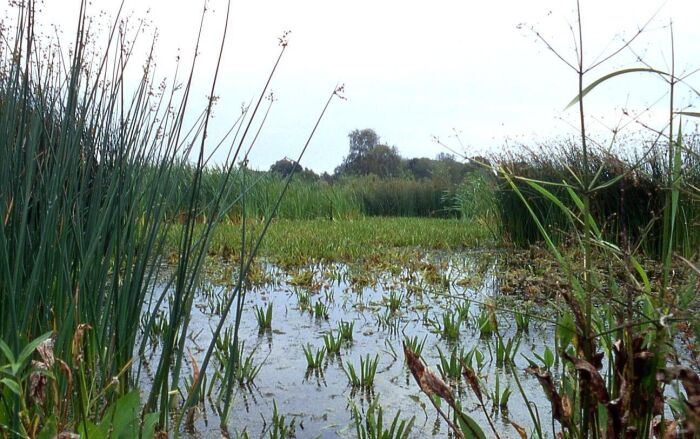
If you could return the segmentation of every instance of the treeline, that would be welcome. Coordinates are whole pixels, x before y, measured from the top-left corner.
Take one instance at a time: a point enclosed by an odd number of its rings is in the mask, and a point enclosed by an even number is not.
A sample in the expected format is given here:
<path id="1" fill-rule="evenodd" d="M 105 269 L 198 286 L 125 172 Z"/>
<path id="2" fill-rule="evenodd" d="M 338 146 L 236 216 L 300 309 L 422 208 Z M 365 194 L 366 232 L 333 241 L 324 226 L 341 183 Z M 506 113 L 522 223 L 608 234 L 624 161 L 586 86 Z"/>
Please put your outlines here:
<path id="1" fill-rule="evenodd" d="M 441 153 L 435 158 L 402 158 L 396 147 L 381 143 L 380 138 L 374 130 L 369 129 L 351 131 L 348 135 L 349 141 L 349 153 L 332 174 L 324 173 L 319 175 L 289 159 L 282 159 L 273 164 L 268 171 L 273 175 L 283 179 L 293 173 L 295 181 L 305 182 L 312 185 L 317 192 L 324 193 L 332 190 L 333 194 L 344 193 L 347 206 L 353 204 L 352 212 L 372 216 L 398 216 L 453 217 L 459 214 L 454 208 L 454 195 L 468 174 L 479 168 L 473 163 L 466 163 L 449 154 Z M 336 208 L 334 214 L 342 216 L 344 211 Z"/>

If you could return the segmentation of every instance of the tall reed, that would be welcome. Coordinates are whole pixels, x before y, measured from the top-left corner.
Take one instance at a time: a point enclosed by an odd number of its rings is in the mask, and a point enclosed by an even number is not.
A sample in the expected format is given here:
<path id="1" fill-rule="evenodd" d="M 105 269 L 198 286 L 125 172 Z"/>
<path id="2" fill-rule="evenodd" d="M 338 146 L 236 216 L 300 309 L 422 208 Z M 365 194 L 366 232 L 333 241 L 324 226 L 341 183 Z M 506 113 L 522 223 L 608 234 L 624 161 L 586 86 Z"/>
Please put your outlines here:
<path id="1" fill-rule="evenodd" d="M 182 374 L 185 343 L 193 301 L 212 232 L 233 206 L 242 202 L 251 180 L 243 178 L 243 186 L 236 186 L 237 161 L 254 145 L 248 133 L 269 83 L 269 79 L 256 104 L 234 123 L 235 137 L 220 140 L 231 149 L 216 181 L 208 180 L 209 125 L 214 97 L 193 113 L 192 95 L 198 75 L 200 43 L 206 16 L 202 13 L 192 63 L 168 85 L 155 79 L 152 44 L 143 65 L 133 65 L 134 38 L 118 20 L 111 26 L 104 49 L 92 46 L 96 38 L 90 32 L 87 0 L 80 2 L 74 43 L 70 53 L 63 53 L 63 42 L 43 40 L 36 31 L 36 3 L 32 0 L 17 4 L 15 25 L 1 28 L 4 43 L 0 51 L 0 288 L 0 337 L 14 354 L 42 334 L 53 332 L 51 343 L 40 348 L 53 359 L 47 379 L 55 383 L 55 392 L 48 392 L 26 413 L 25 394 L 8 395 L 2 380 L 0 424 L 23 437 L 43 427 L 50 438 L 63 431 L 88 431 L 108 406 L 141 382 L 142 363 L 134 358 L 151 338 L 151 328 L 162 328 L 160 358 L 154 367 L 151 388 L 146 390 L 145 413 L 156 412 L 160 429 L 177 433 L 183 412 L 198 399 L 202 380 L 194 379 L 186 386 Z M 233 340 L 238 347 L 242 289 L 242 281 L 290 183 L 286 180 L 273 200 L 260 234 L 242 242 L 243 254 L 236 290 L 223 305 L 221 320 L 197 372 L 203 377 L 224 322 L 233 304 L 237 303 Z M 161 288 L 156 290 L 166 237 L 178 232 L 176 265 Z M 224 29 L 208 96 L 216 96 L 217 76 L 228 28 Z M 280 41 L 280 55 L 270 73 L 271 78 L 287 46 L 286 34 Z M 174 395 L 188 387 L 187 400 L 180 405 Z M 140 333 L 137 323 L 144 312 L 151 316 Z M 166 326 L 153 325 L 154 319 L 165 312 Z M 184 210 L 170 209 L 175 199 Z M 181 411 L 174 419 L 169 412 L 174 407 Z M 3 352 L 0 365 L 11 359 Z M 239 366 L 229 363 L 227 372 Z"/>

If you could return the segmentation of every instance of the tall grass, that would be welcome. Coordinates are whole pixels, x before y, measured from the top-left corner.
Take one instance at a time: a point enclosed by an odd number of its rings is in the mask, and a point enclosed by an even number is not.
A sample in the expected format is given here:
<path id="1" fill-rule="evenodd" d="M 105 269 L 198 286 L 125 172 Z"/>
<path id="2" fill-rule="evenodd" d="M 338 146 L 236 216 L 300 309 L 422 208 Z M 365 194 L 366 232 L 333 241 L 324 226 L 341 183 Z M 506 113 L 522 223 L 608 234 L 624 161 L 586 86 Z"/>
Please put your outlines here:
<path id="1" fill-rule="evenodd" d="M 201 379 L 183 386 L 182 369 L 185 342 L 194 295 L 200 280 L 200 271 L 214 228 L 234 204 L 242 204 L 250 178 L 237 187 L 237 157 L 252 146 L 247 136 L 268 85 L 256 103 L 233 125 L 242 128 L 235 137 L 221 140 L 230 147 L 229 160 L 219 171 L 217 180 L 209 178 L 207 136 L 213 98 L 193 113 L 192 91 L 197 75 L 199 43 L 206 16 L 202 14 L 193 60 L 183 76 L 176 74 L 171 86 L 155 80 L 152 46 L 143 65 L 133 65 L 134 40 L 117 22 L 111 27 L 105 48 L 92 47 L 86 0 L 80 3 L 78 25 L 70 53 L 63 52 L 64 41 L 43 41 L 36 32 L 34 0 L 17 4 L 15 25 L 1 28 L 3 43 L 0 53 L 0 311 L 0 337 L 9 348 L 0 355 L 0 365 L 12 360 L 29 342 L 48 332 L 52 338 L 39 347 L 49 372 L 44 375 L 54 391 L 41 393 L 15 392 L 17 385 L 0 380 L 0 435 L 11 434 L 24 437 L 42 430 L 50 438 L 63 431 L 91 431 L 109 404 L 120 404 L 140 380 L 141 364 L 133 359 L 157 325 L 147 324 L 142 334 L 136 324 L 145 310 L 154 317 L 164 310 L 168 324 L 163 327 L 160 359 L 153 369 L 152 387 L 146 390 L 145 410 L 128 410 L 133 416 L 154 411 L 161 431 L 176 431 L 185 410 L 198 399 Z M 289 183 L 287 179 L 273 198 L 263 228 L 253 238 L 243 229 L 241 268 L 237 287 L 222 308 L 222 317 L 199 368 L 203 377 L 224 322 L 232 307 L 237 314 L 233 338 L 237 347 L 242 296 L 241 283 Z M 154 290 L 167 237 L 176 234 L 176 266 L 162 290 Z M 209 96 L 215 96 L 218 72 L 226 34 L 224 29 Z M 182 202 L 174 228 L 172 204 L 175 198 Z M 182 405 L 173 397 L 183 388 L 190 389 Z M 28 364 L 23 364 L 16 376 L 29 379 Z M 269 77 L 273 74 L 288 42 L 282 37 L 280 55 Z M 181 411 L 177 417 L 170 417 L 172 407 Z M 126 82 L 137 71 L 138 80 Z M 227 373 L 238 365 L 228 364 Z M 183 165 L 192 156 L 196 162 Z"/>
<path id="2" fill-rule="evenodd" d="M 688 398 L 695 398 L 700 390 L 694 383 L 700 382 L 696 373 L 686 367 L 669 367 L 675 356 L 671 342 L 678 328 L 669 317 L 682 315 L 694 325 L 698 322 L 687 313 L 687 304 L 697 299 L 697 291 L 693 292 L 694 279 L 688 285 L 673 279 L 673 253 L 684 248 L 681 239 L 698 242 L 698 231 L 688 224 L 681 224 L 679 212 L 692 213 L 698 194 L 697 187 L 691 183 L 698 169 L 684 170 L 682 163 L 694 154 L 685 142 L 674 99 L 674 90 L 681 81 L 672 70 L 665 72 L 646 66 L 618 70 L 598 78 L 584 87 L 591 70 L 629 46 L 633 39 L 589 66 L 585 63 L 580 5 L 577 1 L 577 21 L 573 31 L 576 44 L 576 59 L 570 62 L 557 53 L 577 74 L 578 92 L 569 105 L 578 107 L 579 137 L 559 158 L 560 162 L 543 159 L 545 172 L 566 171 L 548 181 L 526 173 L 527 165 L 519 161 L 501 164 L 499 171 L 538 231 L 540 236 L 566 276 L 567 284 L 555 309 L 563 309 L 558 316 L 557 353 L 565 360 L 556 383 L 549 371 L 534 366 L 526 369 L 538 379 L 552 405 L 552 434 L 575 438 L 604 437 L 660 437 L 675 433 L 678 425 L 688 437 L 697 435 L 697 408 L 688 406 L 677 412 L 673 423 L 664 422 L 664 385 L 675 380 L 682 381 Z M 593 150 L 587 131 L 585 96 L 599 85 L 618 75 L 653 73 L 669 85 L 669 123 L 655 132 L 654 148 L 665 148 L 656 162 L 653 148 L 646 152 L 652 159 L 645 158 L 630 166 Z M 660 277 L 650 277 L 651 268 L 642 266 L 645 246 L 654 250 L 661 262 Z M 546 425 L 533 416 L 536 433 L 540 438 Z M 658 175 L 642 174 L 645 163 L 661 171 Z M 682 191 L 689 197 L 681 203 Z M 641 187 L 638 193 L 626 189 Z M 520 387 L 526 405 L 529 400 Z M 555 240 L 557 234 L 567 239 Z M 553 212 L 551 217 L 542 212 Z"/>
<path id="3" fill-rule="evenodd" d="M 598 172 L 597 182 L 600 187 L 590 196 L 590 209 L 605 238 L 630 247 L 640 246 L 650 256 L 661 257 L 664 225 L 662 218 L 666 194 L 668 167 L 664 160 L 665 150 L 654 136 L 642 150 L 644 154 L 638 156 L 614 154 L 598 148 L 588 151 L 588 164 Z M 563 141 L 500 156 L 498 162 L 509 172 L 523 178 L 549 183 L 548 190 L 570 208 L 576 207 L 561 182 L 570 180 L 572 173 L 582 175 L 582 157 L 579 147 L 569 141 Z M 502 179 L 495 193 L 501 223 L 508 238 L 517 245 L 527 245 L 541 240 L 541 236 L 533 219 L 508 181 Z M 522 179 L 514 182 L 541 222 L 549 227 L 550 238 L 562 243 L 573 230 L 573 225 L 562 211 L 545 196 Z M 700 205 L 692 192 L 682 191 L 679 195 L 679 222 L 675 230 L 674 249 L 689 257 L 700 245 Z M 698 155 L 700 148 L 697 135 L 683 135 L 684 150 L 681 165 L 684 172 L 684 180 L 688 185 L 697 187 L 700 182 Z"/>
<path id="4" fill-rule="evenodd" d="M 322 218 L 333 219 L 350 219 L 359 217 L 363 214 L 362 205 L 357 195 L 345 185 L 332 185 L 324 181 L 309 181 L 293 177 L 287 189 L 286 195 L 277 209 L 276 217 L 289 220 Z M 286 183 L 286 178 L 274 173 L 239 169 L 231 173 L 230 180 L 231 189 L 225 194 L 221 202 L 229 219 L 239 221 L 244 216 L 251 218 L 263 219 L 269 217 L 280 192 Z M 202 177 L 202 190 L 200 197 L 203 208 L 217 197 L 217 191 L 227 174 L 226 169 L 213 166 L 206 169 Z M 193 166 L 183 163 L 174 175 L 171 184 L 179 188 L 185 188 L 194 172 Z M 168 204 L 168 213 L 174 218 L 178 218 L 186 209 L 188 200 L 176 191 Z M 240 201 L 241 194 L 245 191 L 246 201 L 245 205 L 246 213 L 242 212 L 243 205 Z M 200 218 L 205 214 L 201 211 Z"/>

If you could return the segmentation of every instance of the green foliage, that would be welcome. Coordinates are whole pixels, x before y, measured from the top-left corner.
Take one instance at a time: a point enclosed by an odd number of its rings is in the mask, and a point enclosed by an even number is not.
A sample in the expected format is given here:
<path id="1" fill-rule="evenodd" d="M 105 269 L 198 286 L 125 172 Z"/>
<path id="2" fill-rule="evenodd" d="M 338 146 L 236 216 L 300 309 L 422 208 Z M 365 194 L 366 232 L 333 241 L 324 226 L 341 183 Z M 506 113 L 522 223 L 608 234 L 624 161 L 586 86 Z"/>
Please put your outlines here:
<path id="1" fill-rule="evenodd" d="M 271 428 L 268 437 L 271 439 L 284 439 L 296 437 L 295 430 L 296 432 L 296 421 L 293 417 L 288 423 L 285 416 L 279 414 L 276 403 L 273 399 L 273 411 Z"/>
<path id="2" fill-rule="evenodd" d="M 323 361 L 325 357 L 326 352 L 326 348 L 322 347 L 314 353 L 310 344 L 302 346 L 305 357 L 307 361 L 307 369 L 318 369 L 322 367 Z"/>
<path id="3" fill-rule="evenodd" d="M 352 405 L 352 415 L 356 430 L 356 437 L 359 439 L 407 439 L 409 436 L 415 421 L 415 416 L 408 420 L 400 419 L 400 409 L 395 415 L 389 426 L 384 427 L 383 408 L 379 403 L 379 397 L 374 397 L 370 404 L 364 416 L 364 423 L 363 417 L 355 404 Z"/>
<path id="4" fill-rule="evenodd" d="M 264 308 L 256 306 L 254 308 L 259 331 L 260 332 L 270 331 L 272 328 L 272 304 L 271 302 L 267 304 L 267 308 Z"/>
<path id="5" fill-rule="evenodd" d="M 155 430 L 158 419 L 158 414 L 150 414 L 145 416 L 142 425 L 141 420 L 141 406 L 139 392 L 138 390 L 133 390 L 120 398 L 107 408 L 100 422 L 96 424 L 86 421 L 79 426 L 78 431 L 80 435 L 85 437 L 125 439 L 137 437 L 144 438 L 151 438 L 155 437 Z"/>
<path id="6" fill-rule="evenodd" d="M 369 354 L 364 358 L 360 358 L 359 376 L 354 366 L 348 361 L 343 369 L 347 376 L 350 384 L 354 388 L 361 388 L 365 390 L 370 390 L 374 385 L 374 380 L 376 373 L 378 362 L 378 355 L 375 355 L 374 359 L 371 359 Z"/>
<path id="7" fill-rule="evenodd" d="M 343 338 L 341 334 L 336 337 L 334 336 L 332 331 L 331 331 L 323 335 L 324 344 L 328 354 L 332 354 L 336 355 L 340 353 L 340 349 L 342 346 Z"/>
<path id="8" fill-rule="evenodd" d="M 260 250 L 261 256 L 266 256 L 283 265 L 307 266 L 310 260 L 341 261 L 350 262 L 386 258 L 388 254 L 397 258 L 401 257 L 399 249 L 409 250 L 418 247 L 427 250 L 453 250 L 483 245 L 493 241 L 488 231 L 478 224 L 466 224 L 460 220 L 416 218 L 364 218 L 356 220 L 340 221 L 314 220 L 300 221 L 277 220 L 268 231 Z M 223 256 L 236 257 L 240 242 L 241 225 L 231 224 L 221 224 L 214 232 L 211 238 L 211 253 Z M 174 226 L 169 241 L 168 247 L 173 250 L 176 243 L 178 227 Z M 251 234 L 257 234 L 261 227 L 258 223 L 252 223 L 247 225 Z"/>
<path id="9" fill-rule="evenodd" d="M 354 321 L 348 322 L 341 320 L 338 326 L 338 332 L 341 339 L 346 342 L 353 342 L 353 335 Z"/>

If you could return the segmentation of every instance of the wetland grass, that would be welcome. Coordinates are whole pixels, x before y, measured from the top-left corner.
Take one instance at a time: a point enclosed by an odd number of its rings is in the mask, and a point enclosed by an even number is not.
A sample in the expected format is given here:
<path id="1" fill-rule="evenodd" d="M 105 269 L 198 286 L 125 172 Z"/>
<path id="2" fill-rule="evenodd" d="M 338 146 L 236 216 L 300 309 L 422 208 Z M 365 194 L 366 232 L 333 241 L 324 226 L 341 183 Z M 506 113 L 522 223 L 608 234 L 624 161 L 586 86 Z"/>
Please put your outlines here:
<path id="1" fill-rule="evenodd" d="M 310 344 L 302 345 L 303 350 L 307 363 L 307 369 L 321 369 L 326 353 L 326 348 L 322 347 L 318 349 L 314 353 L 313 349 Z"/>
<path id="2" fill-rule="evenodd" d="M 273 306 L 271 302 L 269 302 L 266 308 L 255 306 L 255 314 L 258 325 L 258 329 L 260 333 L 272 330 L 272 314 Z"/>
<path id="3" fill-rule="evenodd" d="M 401 411 L 397 412 L 389 425 L 385 427 L 384 422 L 384 412 L 377 395 L 370 403 L 363 417 L 355 404 L 352 405 L 352 415 L 355 425 L 356 437 L 359 439 L 408 439 L 415 421 L 415 416 L 409 419 L 400 419 Z"/>
<path id="4" fill-rule="evenodd" d="M 348 379 L 350 386 L 355 389 L 361 389 L 369 392 L 374 386 L 374 381 L 377 369 L 379 357 L 378 354 L 372 359 L 368 353 L 364 358 L 360 358 L 359 374 L 357 373 L 357 369 L 348 361 L 343 369 Z"/>
<path id="5" fill-rule="evenodd" d="M 20 354 L 40 349 L 34 342 L 49 333 L 51 348 L 40 347 L 56 361 L 41 377 L 55 392 L 47 392 L 41 404 L 30 404 L 27 395 L 3 376 L 1 383 L 0 435 L 57 437 L 67 432 L 109 431 L 127 438 L 139 435 L 129 428 L 142 423 L 158 428 L 158 434 L 178 433 L 183 418 L 200 399 L 204 380 L 183 376 L 195 293 L 200 285 L 202 269 L 216 227 L 231 207 L 225 199 L 244 202 L 232 183 L 238 174 L 237 162 L 250 144 L 248 133 L 267 90 L 263 89 L 256 104 L 234 123 L 232 129 L 242 128 L 236 138 L 212 139 L 208 128 L 217 91 L 218 65 L 227 35 L 223 30 L 207 100 L 196 104 L 192 97 L 201 59 L 195 55 L 191 65 L 174 73 L 171 86 L 155 78 L 154 43 L 147 52 L 144 64 L 132 59 L 135 35 L 116 20 L 108 29 L 104 47 L 91 47 L 96 42 L 87 1 L 78 2 L 75 44 L 69 53 L 64 53 L 65 41 L 45 40 L 35 31 L 36 1 L 16 3 L 16 23 L 2 28 L 4 49 L 0 51 L 0 216 L 0 335 L 7 348 L 0 355 L 3 374 L 8 360 L 27 357 Z M 288 184 L 276 196 L 265 222 L 258 223 L 257 235 L 239 234 L 241 268 L 232 292 L 217 308 L 219 320 L 213 329 L 212 341 L 196 359 L 200 377 L 206 375 L 212 356 L 218 359 L 224 371 L 223 386 L 252 381 L 259 370 L 243 352 L 243 342 L 238 335 L 244 295 L 243 281 Z M 220 178 L 209 188 L 207 157 L 217 141 L 230 146 L 229 160 L 221 167 Z M 29 364 L 10 369 L 21 379 L 20 389 L 29 388 Z M 227 316 L 235 313 L 236 323 L 223 346 L 219 342 Z M 203 13 L 193 52 L 198 53 L 206 19 Z M 177 212 L 167 210 L 173 197 L 181 197 L 184 207 Z M 158 359 L 151 363 L 145 353 L 148 346 L 158 346 Z M 178 186 L 170 183 L 185 166 L 189 172 Z M 136 385 L 143 382 L 146 366 L 149 370 L 141 403 Z M 103 421 L 103 415 L 118 413 L 120 424 Z M 169 261 L 174 269 L 165 275 L 161 268 Z M 280 38 L 280 59 L 288 41 Z M 212 190 L 207 202 L 202 202 L 205 190 Z M 230 392 L 222 390 L 228 407 Z M 154 429 L 149 427 L 145 437 L 154 436 Z M 242 171 L 244 185 L 250 182 Z M 224 10 L 227 24 L 229 4 Z"/>

